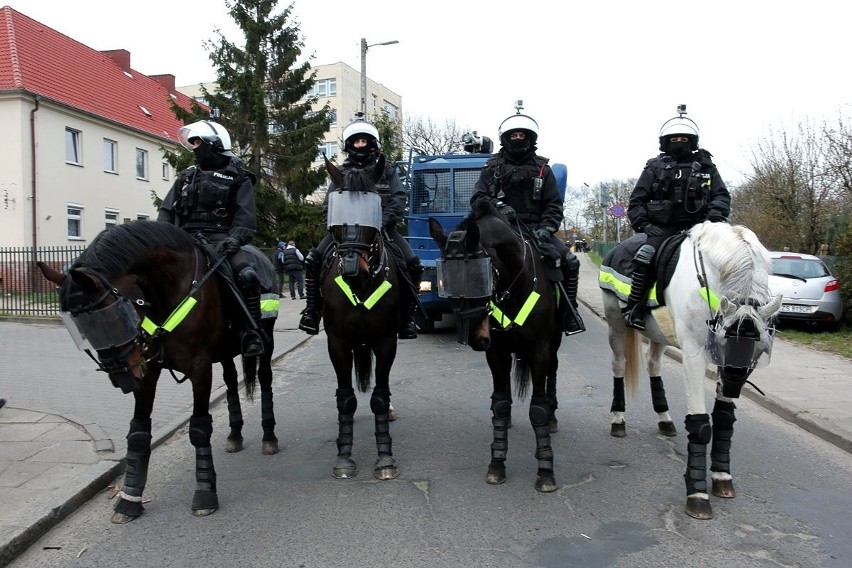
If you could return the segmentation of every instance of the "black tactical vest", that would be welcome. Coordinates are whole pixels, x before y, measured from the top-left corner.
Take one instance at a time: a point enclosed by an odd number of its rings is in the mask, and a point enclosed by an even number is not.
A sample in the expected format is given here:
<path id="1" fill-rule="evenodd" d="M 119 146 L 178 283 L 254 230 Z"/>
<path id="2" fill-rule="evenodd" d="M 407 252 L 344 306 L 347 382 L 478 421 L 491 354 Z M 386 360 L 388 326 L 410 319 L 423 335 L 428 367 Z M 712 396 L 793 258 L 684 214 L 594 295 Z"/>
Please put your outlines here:
<path id="1" fill-rule="evenodd" d="M 533 156 L 533 160 L 528 160 L 522 164 L 508 164 L 501 155 L 495 155 L 488 160 L 486 167 L 491 168 L 493 176 L 489 184 L 491 195 L 514 209 L 519 220 L 525 223 L 538 223 L 541 219 L 541 196 L 542 178 L 548 159 L 540 156 Z"/>

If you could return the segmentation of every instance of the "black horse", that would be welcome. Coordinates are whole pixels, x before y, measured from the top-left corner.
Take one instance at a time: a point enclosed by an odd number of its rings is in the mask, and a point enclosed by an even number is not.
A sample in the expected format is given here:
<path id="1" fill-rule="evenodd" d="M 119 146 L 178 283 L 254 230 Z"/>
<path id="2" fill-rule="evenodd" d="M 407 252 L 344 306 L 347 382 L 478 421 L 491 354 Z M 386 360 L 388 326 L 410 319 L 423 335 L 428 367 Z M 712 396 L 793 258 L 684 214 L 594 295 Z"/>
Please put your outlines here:
<path id="1" fill-rule="evenodd" d="M 143 513 L 142 496 L 146 483 L 151 447 L 151 419 L 157 382 L 163 368 L 183 373 L 193 386 L 193 409 L 189 424 L 189 438 L 196 451 L 196 489 L 191 507 L 196 516 L 210 515 L 219 507 L 211 448 L 212 420 L 209 410 L 212 381 L 212 364 L 221 361 L 225 370 L 231 419 L 230 450 L 240 447 L 242 419 L 239 409 L 234 358 L 239 352 L 238 317 L 224 279 L 214 274 L 221 261 L 214 264 L 188 233 L 169 224 L 146 221 L 137 221 L 102 232 L 63 274 L 42 263 L 37 264 L 46 278 L 58 285 L 62 315 L 79 346 L 87 344 L 96 351 L 97 357 L 86 351 L 108 375 L 113 385 L 134 394 L 135 406 L 127 438 L 126 474 L 112 520 L 115 524 L 129 522 Z M 265 351 L 263 357 L 242 359 L 247 393 L 251 397 L 258 376 L 261 386 L 265 453 L 276 453 L 278 445 L 275 437 L 271 387 L 271 365 L 273 317 L 264 319 Z M 266 306 L 265 314 L 277 316 L 277 307 Z"/>
<path id="2" fill-rule="evenodd" d="M 375 418 L 375 434 L 378 457 L 374 467 L 374 477 L 383 480 L 395 478 L 399 475 L 392 451 L 392 442 L 389 430 L 390 398 L 389 379 L 397 348 L 397 334 L 402 318 L 400 281 L 381 233 L 381 200 L 374 186 L 384 170 L 384 159 L 373 168 L 341 170 L 326 160 L 326 167 L 336 187 L 328 196 L 328 225 L 335 242 L 328 249 L 324 262 L 321 291 L 323 298 L 322 318 L 328 341 L 328 352 L 337 377 L 336 401 L 338 412 L 339 434 L 337 441 L 338 455 L 332 473 L 335 478 L 350 478 L 357 475 L 357 466 L 352 457 L 354 414 L 358 406 L 352 380 L 353 364 L 359 392 L 368 392 L 375 362 L 375 386 L 372 391 L 370 406 Z"/>
<path id="3" fill-rule="evenodd" d="M 561 343 L 561 330 L 557 319 L 555 286 L 547 277 L 546 268 L 538 253 L 528 240 L 524 239 L 490 203 L 482 201 L 448 236 L 436 218 L 429 219 L 430 233 L 442 250 L 440 283 L 456 305 L 455 310 L 462 329 L 458 338 L 477 351 L 484 351 L 493 378 L 492 410 L 493 440 L 486 482 L 492 484 L 504 483 L 506 477 L 505 468 L 512 401 L 511 378 L 515 378 L 518 398 L 523 398 L 532 382 L 529 415 L 536 437 L 537 479 L 535 488 L 543 493 L 557 490 L 553 467 L 553 454 L 550 442 L 550 432 L 555 431 L 557 353 Z"/>

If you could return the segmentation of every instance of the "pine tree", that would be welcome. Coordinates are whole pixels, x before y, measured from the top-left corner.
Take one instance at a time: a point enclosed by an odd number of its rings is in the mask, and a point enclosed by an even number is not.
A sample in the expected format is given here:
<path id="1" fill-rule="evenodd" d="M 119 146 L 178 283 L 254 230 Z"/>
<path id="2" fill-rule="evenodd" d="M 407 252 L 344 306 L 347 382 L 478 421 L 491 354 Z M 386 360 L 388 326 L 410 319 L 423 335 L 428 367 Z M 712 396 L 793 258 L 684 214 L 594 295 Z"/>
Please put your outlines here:
<path id="1" fill-rule="evenodd" d="M 292 219 L 314 219 L 318 232 L 322 228 L 320 207 L 304 204 L 304 199 L 323 183 L 326 175 L 324 169 L 310 167 L 331 122 L 331 109 L 327 104 L 315 113 L 311 106 L 318 100 L 312 93 L 316 75 L 307 60 L 299 64 L 303 46 L 298 22 L 291 20 L 292 3 L 278 15 L 273 14 L 279 0 L 226 0 L 230 15 L 244 34 L 245 43 L 242 48 L 228 40 L 216 29 L 217 40 L 204 42 L 217 71 L 218 92 L 212 93 L 202 88 L 207 103 L 221 112 L 219 120 L 231 134 L 233 150 L 244 161 L 244 167 L 257 177 L 258 233 L 254 241 L 257 245 L 276 243 L 279 236 L 293 232 Z M 308 235 L 303 242 L 316 240 L 317 235 Z"/>

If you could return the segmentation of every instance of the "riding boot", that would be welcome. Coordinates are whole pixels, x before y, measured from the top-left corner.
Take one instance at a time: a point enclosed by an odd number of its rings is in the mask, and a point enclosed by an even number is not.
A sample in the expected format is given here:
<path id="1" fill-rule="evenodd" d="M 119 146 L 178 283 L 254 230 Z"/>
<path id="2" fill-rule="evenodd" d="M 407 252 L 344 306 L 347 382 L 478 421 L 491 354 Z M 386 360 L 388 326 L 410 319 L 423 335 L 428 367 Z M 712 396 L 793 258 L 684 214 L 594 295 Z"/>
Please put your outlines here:
<path id="1" fill-rule="evenodd" d="M 398 339 L 413 339 L 418 337 L 418 330 L 415 319 L 415 316 L 419 306 L 418 297 L 420 284 L 424 268 L 420 262 L 420 258 L 415 256 L 409 263 L 407 267 L 412 285 L 405 315 L 405 319 L 399 332 Z"/>
<path id="2" fill-rule="evenodd" d="M 261 334 L 263 333 L 260 326 L 261 320 L 260 295 L 259 291 L 254 293 L 247 291 L 244 295 L 245 304 L 251 317 L 252 321 L 244 330 L 241 336 L 241 352 L 244 357 L 256 357 L 264 354 L 264 343 Z"/>
<path id="3" fill-rule="evenodd" d="M 582 332 L 586 330 L 584 323 L 577 309 L 578 305 L 577 296 L 579 277 L 578 271 L 572 271 L 566 274 L 567 271 L 563 267 L 564 283 L 564 288 L 566 297 L 566 301 L 563 308 L 562 329 L 568 335 Z M 563 266 L 570 268 L 567 263 Z"/>
<path id="4" fill-rule="evenodd" d="M 319 291 L 319 280 L 321 264 L 321 259 L 316 258 L 318 255 L 315 250 L 311 250 L 305 260 L 305 273 L 304 284 L 306 304 L 305 308 L 301 313 L 301 319 L 299 325 L 299 329 L 311 335 L 315 335 L 319 333 L 319 329 L 321 302 Z"/>
<path id="5" fill-rule="evenodd" d="M 632 275 L 631 291 L 627 301 L 627 307 L 623 310 L 625 317 L 627 326 L 641 331 L 645 330 L 646 309 L 645 302 L 650 265 L 636 261 L 634 264 L 634 271 Z"/>

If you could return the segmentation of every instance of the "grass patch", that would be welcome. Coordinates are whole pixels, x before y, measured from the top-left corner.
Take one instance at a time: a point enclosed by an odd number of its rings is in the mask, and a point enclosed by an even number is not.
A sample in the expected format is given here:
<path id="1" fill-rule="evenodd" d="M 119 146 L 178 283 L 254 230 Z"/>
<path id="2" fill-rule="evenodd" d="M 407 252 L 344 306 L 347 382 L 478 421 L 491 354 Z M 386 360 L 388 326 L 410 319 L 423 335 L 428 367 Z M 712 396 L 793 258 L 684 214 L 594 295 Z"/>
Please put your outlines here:
<path id="1" fill-rule="evenodd" d="M 784 326 L 777 329 L 776 336 L 782 339 L 798 344 L 810 347 L 820 351 L 833 353 L 847 358 L 852 359 L 852 330 L 847 325 L 837 331 L 823 331 Z"/>

